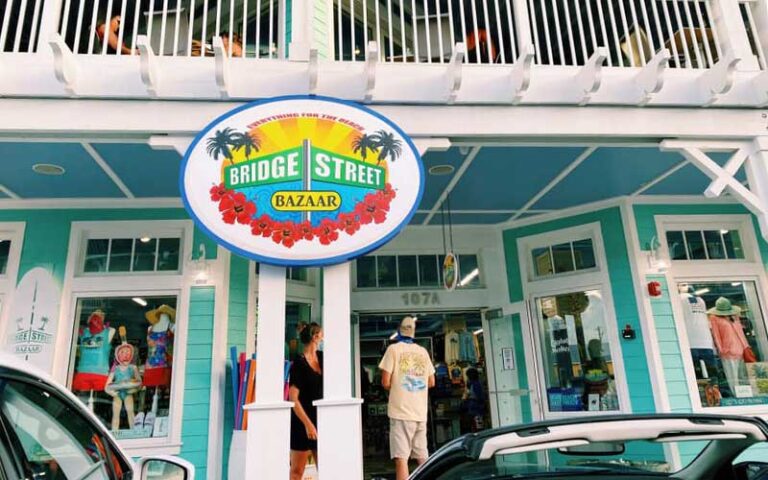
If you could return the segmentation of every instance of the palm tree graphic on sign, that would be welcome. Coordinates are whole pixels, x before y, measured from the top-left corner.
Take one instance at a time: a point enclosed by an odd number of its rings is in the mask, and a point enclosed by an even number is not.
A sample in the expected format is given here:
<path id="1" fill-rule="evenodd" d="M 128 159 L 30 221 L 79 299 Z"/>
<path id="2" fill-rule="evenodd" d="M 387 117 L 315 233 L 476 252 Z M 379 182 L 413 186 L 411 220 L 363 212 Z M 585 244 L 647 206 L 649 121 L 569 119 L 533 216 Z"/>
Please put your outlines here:
<path id="1" fill-rule="evenodd" d="M 360 154 L 363 160 L 367 160 L 368 152 L 377 153 L 377 165 L 380 165 L 381 161 L 387 158 L 394 162 L 402 155 L 402 142 L 394 137 L 393 133 L 383 130 L 379 130 L 371 135 L 365 134 L 361 134 L 354 138 L 352 144 L 353 151 Z"/>
<path id="2" fill-rule="evenodd" d="M 258 152 L 260 148 L 260 140 L 246 132 L 239 132 L 229 127 L 216 131 L 213 137 L 207 138 L 207 153 L 217 161 L 220 155 L 229 160 L 230 164 L 233 164 L 233 151 L 238 151 L 243 149 L 247 160 L 252 152 Z"/>

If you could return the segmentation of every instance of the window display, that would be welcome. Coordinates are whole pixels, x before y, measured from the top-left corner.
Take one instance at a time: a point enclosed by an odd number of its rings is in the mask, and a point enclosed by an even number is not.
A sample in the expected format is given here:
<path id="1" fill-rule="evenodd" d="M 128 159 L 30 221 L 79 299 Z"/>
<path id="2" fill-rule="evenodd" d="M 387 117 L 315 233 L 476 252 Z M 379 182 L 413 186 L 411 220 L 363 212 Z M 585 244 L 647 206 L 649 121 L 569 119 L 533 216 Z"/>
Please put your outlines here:
<path id="1" fill-rule="evenodd" d="M 606 329 L 606 308 L 599 289 L 538 298 L 536 303 L 539 316 L 539 332 L 549 412 L 598 411 L 618 411 L 620 407 L 615 379 L 611 348 Z"/>
<path id="2" fill-rule="evenodd" d="M 135 297 L 80 298 L 77 302 L 76 319 L 76 349 L 73 361 L 72 389 L 119 439 L 161 437 L 168 436 L 174 339 L 177 298 L 173 296 Z"/>
<path id="3" fill-rule="evenodd" d="M 721 283 L 680 283 L 678 287 L 690 352 L 695 374 L 695 379 L 702 406 L 707 407 L 756 405 L 768 404 L 768 365 L 765 356 L 768 351 L 768 339 L 764 320 L 759 307 L 755 282 L 736 281 Z"/>
<path id="4" fill-rule="evenodd" d="M 9 240 L 0 240 L 0 275 L 5 275 L 8 263 L 10 253 L 11 241 Z"/>

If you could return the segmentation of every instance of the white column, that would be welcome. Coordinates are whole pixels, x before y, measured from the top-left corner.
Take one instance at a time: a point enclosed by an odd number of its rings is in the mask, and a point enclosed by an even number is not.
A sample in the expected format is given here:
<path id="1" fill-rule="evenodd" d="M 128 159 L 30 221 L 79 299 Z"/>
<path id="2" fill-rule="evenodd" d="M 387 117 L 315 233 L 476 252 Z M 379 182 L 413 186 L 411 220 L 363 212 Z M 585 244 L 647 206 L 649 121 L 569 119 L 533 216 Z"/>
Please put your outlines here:
<path id="1" fill-rule="evenodd" d="M 759 225 L 762 237 L 768 241 L 768 212 L 768 193 L 768 137 L 757 137 L 754 141 L 753 150 L 745 165 L 745 169 L 747 176 L 750 191 L 756 195 L 760 201 L 764 213 L 757 215 Z"/>
<path id="2" fill-rule="evenodd" d="M 712 0 L 712 8 L 714 28 L 718 30 L 719 37 L 722 49 L 722 53 L 721 57 L 725 57 L 729 50 L 733 52 L 736 58 L 742 59 L 735 69 L 745 71 L 758 71 L 759 67 L 757 59 L 752 52 L 744 22 L 743 22 L 738 1 L 733 0 Z"/>
<path id="3" fill-rule="evenodd" d="M 323 289 L 324 304 L 323 308 L 324 350 L 324 399 L 314 403 L 318 408 L 318 437 L 319 477 L 326 480 L 341 479 L 363 479 L 361 407 L 362 400 L 352 398 L 352 366 L 350 298 L 350 263 L 344 263 L 324 268 Z"/>
<path id="4" fill-rule="evenodd" d="M 256 389 L 255 402 L 244 407 L 249 414 L 245 458 L 245 479 L 289 479 L 290 419 L 291 403 L 284 401 L 284 381 L 283 377 L 284 363 L 286 274 L 285 267 L 277 267 L 261 264 L 259 274 L 258 299 L 257 350 Z"/>
<path id="5" fill-rule="evenodd" d="M 289 60 L 294 61 L 308 61 L 311 44 L 311 25 L 314 19 L 313 16 L 315 13 L 314 4 L 314 0 L 281 0 L 281 5 L 287 1 L 291 1 L 291 38 L 289 48 Z"/>

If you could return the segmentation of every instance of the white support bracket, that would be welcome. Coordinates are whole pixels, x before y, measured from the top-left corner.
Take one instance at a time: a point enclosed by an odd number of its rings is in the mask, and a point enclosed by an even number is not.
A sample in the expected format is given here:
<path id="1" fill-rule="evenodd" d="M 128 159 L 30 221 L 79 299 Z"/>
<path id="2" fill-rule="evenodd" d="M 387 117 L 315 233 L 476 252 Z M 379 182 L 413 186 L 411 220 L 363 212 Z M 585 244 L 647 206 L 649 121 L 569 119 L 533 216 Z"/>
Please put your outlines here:
<path id="1" fill-rule="evenodd" d="M 315 95 L 317 91 L 318 79 L 318 73 L 319 55 L 317 49 L 310 49 L 309 53 L 308 68 L 308 93 L 311 95 Z"/>
<path id="2" fill-rule="evenodd" d="M 185 155 L 195 136 L 176 136 L 154 135 L 149 138 L 148 144 L 151 148 L 157 150 L 174 150 L 182 156 Z"/>
<path id="3" fill-rule="evenodd" d="M 366 53 L 366 58 L 364 68 L 365 91 L 363 99 L 364 103 L 371 103 L 373 99 L 373 93 L 375 88 L 376 82 L 377 64 L 379 60 L 379 50 L 378 43 L 374 41 L 370 41 L 367 46 Z"/>
<path id="4" fill-rule="evenodd" d="M 230 99 L 229 89 L 231 84 L 230 79 L 230 59 L 227 51 L 220 36 L 215 36 L 213 39 L 213 49 L 215 64 L 215 70 L 216 82 L 220 95 L 222 99 Z"/>
<path id="5" fill-rule="evenodd" d="M 447 67 L 446 68 L 447 92 L 447 103 L 451 104 L 455 102 L 457 96 L 462 84 L 462 65 L 466 51 L 465 43 L 456 43 L 451 57 Z"/>
<path id="6" fill-rule="evenodd" d="M 600 88 L 602 81 L 602 68 L 604 63 L 608 57 L 608 49 L 600 46 L 580 69 L 576 76 L 575 80 L 578 100 L 581 106 L 588 104 L 591 98 Z"/>
<path id="7" fill-rule="evenodd" d="M 640 92 L 638 101 L 638 105 L 642 106 L 647 105 L 650 100 L 663 88 L 665 77 L 671 55 L 668 49 L 663 49 L 654 55 L 634 78 L 634 82 Z"/>
<path id="8" fill-rule="evenodd" d="M 698 82 L 700 88 L 703 92 L 704 99 L 703 106 L 709 106 L 715 103 L 720 96 L 727 93 L 732 88 L 734 80 L 733 75 L 737 66 L 741 59 L 736 57 L 732 51 L 728 51 L 713 67 L 706 71 L 699 77 Z"/>
<path id="9" fill-rule="evenodd" d="M 522 48 L 519 56 L 511 69 L 510 76 L 510 85 L 512 93 L 511 103 L 514 105 L 519 104 L 527 91 L 530 85 L 532 65 L 535 59 L 535 47 L 531 43 Z"/>
<path id="10" fill-rule="evenodd" d="M 54 72 L 57 80 L 62 83 L 67 93 L 71 96 L 76 96 L 76 86 L 78 69 L 75 56 L 65 42 L 63 37 L 57 33 L 50 35 L 49 44 L 53 52 L 54 66 Z"/>
<path id="11" fill-rule="evenodd" d="M 760 155 L 755 146 L 762 143 L 740 142 L 721 142 L 666 140 L 661 143 L 661 151 L 676 151 L 680 153 L 688 160 L 712 180 L 703 194 L 709 198 L 717 198 L 727 189 L 729 193 L 759 219 L 762 236 L 768 240 L 768 164 Z M 721 151 L 725 149 L 735 151 L 724 168 L 717 163 L 704 151 Z M 744 185 L 734 176 L 745 162 L 750 188 Z M 768 155 L 768 148 L 762 153 Z"/>
<path id="12" fill-rule="evenodd" d="M 424 155 L 428 151 L 445 151 L 449 149 L 451 145 L 449 138 L 429 137 L 418 137 L 412 139 L 412 140 L 420 155 Z"/>
<path id="13" fill-rule="evenodd" d="M 140 68 L 141 78 L 146 88 L 149 95 L 154 98 L 158 97 L 159 77 L 157 68 L 155 55 L 149 42 L 147 36 L 141 35 L 137 37 L 136 45 L 139 51 Z"/>
<path id="14" fill-rule="evenodd" d="M 754 91 L 756 91 L 758 98 L 756 106 L 760 107 L 764 107 L 768 106 L 768 71 L 763 71 L 753 78 L 752 84 Z"/>

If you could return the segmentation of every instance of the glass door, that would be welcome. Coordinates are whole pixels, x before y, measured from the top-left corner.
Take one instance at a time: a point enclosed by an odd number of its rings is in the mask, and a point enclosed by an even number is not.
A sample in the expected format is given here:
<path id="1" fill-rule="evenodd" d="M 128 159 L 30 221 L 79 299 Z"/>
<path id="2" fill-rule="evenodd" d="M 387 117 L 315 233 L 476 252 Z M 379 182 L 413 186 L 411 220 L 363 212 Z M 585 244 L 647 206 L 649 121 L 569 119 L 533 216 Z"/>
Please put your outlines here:
<path id="1" fill-rule="evenodd" d="M 521 337 L 521 314 L 517 313 L 487 319 L 488 340 L 490 348 L 489 355 L 489 367 L 492 368 L 489 384 L 489 399 L 491 407 L 493 426 L 498 427 L 519 424 L 530 420 L 530 397 L 526 379 L 524 362 L 519 361 L 517 354 L 522 352 L 523 343 Z"/>
<path id="2" fill-rule="evenodd" d="M 608 309 L 601 288 L 594 288 L 533 297 L 533 327 L 536 343 L 538 369 L 543 399 L 542 408 L 545 417 L 555 417 L 581 413 L 620 411 L 619 393 L 617 388 L 614 355 L 614 343 L 608 330 Z"/>

